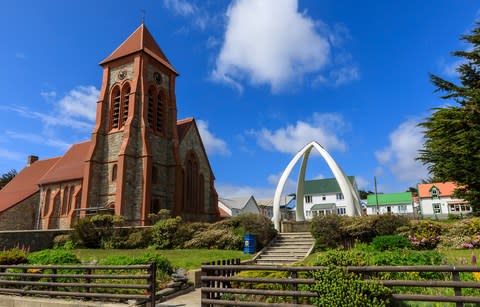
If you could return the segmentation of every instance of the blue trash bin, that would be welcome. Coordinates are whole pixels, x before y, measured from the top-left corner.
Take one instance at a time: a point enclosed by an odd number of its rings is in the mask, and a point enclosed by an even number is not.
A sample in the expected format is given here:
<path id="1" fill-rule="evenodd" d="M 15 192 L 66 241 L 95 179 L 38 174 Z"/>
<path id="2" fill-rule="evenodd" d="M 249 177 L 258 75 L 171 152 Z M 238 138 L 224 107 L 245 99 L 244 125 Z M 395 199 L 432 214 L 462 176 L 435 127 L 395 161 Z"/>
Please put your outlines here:
<path id="1" fill-rule="evenodd" d="M 252 234 L 246 233 L 244 236 L 244 254 L 254 254 L 256 251 L 256 236 Z"/>

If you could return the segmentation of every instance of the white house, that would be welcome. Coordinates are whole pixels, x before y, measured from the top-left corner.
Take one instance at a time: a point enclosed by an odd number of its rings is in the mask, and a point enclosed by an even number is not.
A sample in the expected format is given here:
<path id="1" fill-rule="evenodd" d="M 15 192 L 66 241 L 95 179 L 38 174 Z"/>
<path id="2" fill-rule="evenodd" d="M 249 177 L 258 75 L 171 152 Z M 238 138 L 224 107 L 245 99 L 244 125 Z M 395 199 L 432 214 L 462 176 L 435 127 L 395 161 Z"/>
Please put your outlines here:
<path id="1" fill-rule="evenodd" d="M 337 214 L 338 215 L 346 215 L 346 204 L 340 188 L 335 178 L 330 178 L 326 179 L 311 180 L 305 181 L 304 192 L 304 211 L 306 220 L 311 220 L 314 216 L 321 215 Z M 358 196 L 358 189 L 355 177 L 350 175 L 347 179 L 351 182 L 355 192 Z"/>
<path id="2" fill-rule="evenodd" d="M 453 182 L 435 182 L 437 183 L 422 184 L 418 184 L 419 202 L 422 215 L 426 217 L 447 218 L 449 214 L 464 215 L 471 213 L 472 211 L 470 204 L 465 200 L 456 198 L 454 195 L 455 190 L 458 186 Z"/>
<path id="3" fill-rule="evenodd" d="M 414 214 L 413 197 L 411 192 L 399 192 L 401 193 L 373 194 L 368 195 L 367 202 L 367 215 L 392 213 L 391 214 Z"/>
<path id="4" fill-rule="evenodd" d="M 260 210 L 256 201 L 253 196 L 249 196 L 245 197 L 232 197 L 226 198 L 218 197 L 218 205 L 221 216 L 236 216 L 245 213 L 250 213 L 261 214 Z"/>

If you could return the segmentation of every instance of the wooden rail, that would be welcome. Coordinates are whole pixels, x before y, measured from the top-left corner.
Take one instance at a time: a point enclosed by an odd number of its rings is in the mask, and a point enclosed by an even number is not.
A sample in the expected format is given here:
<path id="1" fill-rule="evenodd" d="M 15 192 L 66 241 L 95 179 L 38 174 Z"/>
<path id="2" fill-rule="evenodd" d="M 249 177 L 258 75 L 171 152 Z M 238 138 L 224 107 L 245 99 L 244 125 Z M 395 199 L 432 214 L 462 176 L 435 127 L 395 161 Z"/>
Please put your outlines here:
<path id="1" fill-rule="evenodd" d="M 312 306 L 311 298 L 318 295 L 314 292 L 299 290 L 298 285 L 310 285 L 315 283 L 314 279 L 308 277 L 310 272 L 325 269 L 325 267 L 315 266 L 296 267 L 284 266 L 228 264 L 210 264 L 202 266 L 202 289 L 202 306 L 226 305 L 245 306 L 299 306 L 303 307 Z M 459 273 L 472 272 L 480 272 L 480 267 L 474 266 L 351 266 L 345 268 L 349 271 L 361 274 L 364 279 L 375 279 L 380 273 L 401 273 L 406 272 L 429 273 L 444 273 L 442 279 L 450 275 L 450 280 L 375 280 L 387 287 L 453 288 L 455 296 L 424 295 L 407 293 L 393 293 L 393 299 L 401 301 L 450 302 L 462 307 L 464 303 L 480 303 L 480 296 L 462 296 L 462 289 L 480 289 L 480 282 L 461 281 Z M 239 272 L 254 271 L 286 272 L 288 277 L 282 278 L 254 277 L 236 276 Z M 283 290 L 262 289 L 262 285 L 275 284 L 281 286 Z M 281 297 L 285 302 L 277 303 L 265 302 L 267 298 Z M 243 296 L 241 301 L 235 300 L 239 295 Z"/>
<path id="2" fill-rule="evenodd" d="M 155 306 L 156 296 L 156 263 L 144 265 L 109 266 L 93 265 L 0 265 L 0 293 L 6 294 L 29 295 L 53 297 L 65 297 L 124 301 L 133 299 L 147 302 L 150 306 Z"/>

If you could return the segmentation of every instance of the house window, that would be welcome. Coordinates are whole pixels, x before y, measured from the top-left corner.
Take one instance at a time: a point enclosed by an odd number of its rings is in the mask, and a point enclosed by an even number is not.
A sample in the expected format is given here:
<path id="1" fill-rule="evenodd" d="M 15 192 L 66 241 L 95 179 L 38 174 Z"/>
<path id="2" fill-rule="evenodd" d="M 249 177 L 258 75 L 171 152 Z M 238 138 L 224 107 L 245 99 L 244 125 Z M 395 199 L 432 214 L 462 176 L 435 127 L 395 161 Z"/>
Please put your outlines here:
<path id="1" fill-rule="evenodd" d="M 308 203 L 312 203 L 312 196 L 310 195 L 306 195 L 305 198 L 305 202 Z"/>
<path id="2" fill-rule="evenodd" d="M 387 206 L 387 212 L 389 213 L 393 212 L 392 211 L 390 206 Z"/>
<path id="3" fill-rule="evenodd" d="M 407 206 L 405 205 L 401 205 L 399 206 L 398 207 L 398 211 L 404 213 L 407 211 Z"/>
<path id="4" fill-rule="evenodd" d="M 437 199 L 439 198 L 439 192 L 437 188 L 433 187 L 432 186 L 431 192 L 431 196 L 432 198 Z"/>
<path id="5" fill-rule="evenodd" d="M 433 208 L 434 214 L 438 214 L 441 213 L 441 204 L 439 203 L 433 203 L 432 206 L 433 204 Z"/>
<path id="6" fill-rule="evenodd" d="M 338 207 L 337 210 L 337 215 L 344 216 L 342 215 L 346 215 L 346 208 L 344 207 Z"/>
<path id="7" fill-rule="evenodd" d="M 326 200 L 326 196 L 324 195 L 322 195 L 322 200 L 326 201 L 324 200 Z"/>
<path id="8" fill-rule="evenodd" d="M 114 182 L 116 181 L 117 175 L 117 164 L 114 164 L 112 168 L 111 181 Z"/>
<path id="9" fill-rule="evenodd" d="M 339 200 L 343 200 L 344 198 L 343 193 L 337 193 L 336 195 L 336 199 Z"/>

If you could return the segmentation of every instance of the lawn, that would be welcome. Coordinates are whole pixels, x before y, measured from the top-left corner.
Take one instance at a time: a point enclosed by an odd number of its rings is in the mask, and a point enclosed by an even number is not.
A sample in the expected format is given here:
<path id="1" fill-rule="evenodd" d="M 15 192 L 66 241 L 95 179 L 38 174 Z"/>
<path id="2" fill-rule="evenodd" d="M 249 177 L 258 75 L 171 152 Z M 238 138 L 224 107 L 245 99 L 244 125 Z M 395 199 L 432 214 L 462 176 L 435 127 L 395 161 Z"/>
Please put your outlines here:
<path id="1" fill-rule="evenodd" d="M 245 254 L 241 251 L 229 250 L 201 249 L 183 249 L 163 250 L 141 249 L 75 249 L 76 255 L 84 262 L 92 262 L 100 260 L 110 256 L 129 256 L 133 257 L 142 255 L 148 252 L 158 253 L 166 257 L 172 264 L 175 268 L 182 268 L 186 270 L 199 269 L 202 263 L 214 261 L 240 258 L 242 260 L 250 259 L 252 255 Z"/>

